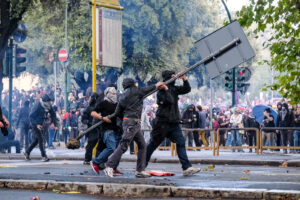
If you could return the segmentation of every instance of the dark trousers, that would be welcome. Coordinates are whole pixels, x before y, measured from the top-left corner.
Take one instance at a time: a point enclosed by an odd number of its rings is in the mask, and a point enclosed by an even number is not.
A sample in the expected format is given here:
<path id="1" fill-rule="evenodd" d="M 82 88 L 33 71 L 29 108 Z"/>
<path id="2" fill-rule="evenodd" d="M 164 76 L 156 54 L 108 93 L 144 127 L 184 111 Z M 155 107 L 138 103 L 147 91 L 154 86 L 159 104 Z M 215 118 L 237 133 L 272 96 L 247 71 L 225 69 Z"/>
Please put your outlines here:
<path id="1" fill-rule="evenodd" d="M 126 152 L 132 140 L 133 140 L 137 143 L 138 149 L 137 162 L 136 171 L 144 171 L 144 170 L 146 166 L 146 143 L 142 132 L 140 127 L 140 123 L 134 120 L 124 120 L 122 125 L 123 129 L 123 133 L 122 138 L 117 148 L 111 156 L 107 162 L 107 166 L 115 169 L 117 166 L 120 160 L 122 155 Z"/>
<path id="2" fill-rule="evenodd" d="M 182 165 L 182 169 L 185 170 L 190 167 L 192 166 L 187 156 L 185 146 L 185 140 L 182 134 L 181 128 L 179 124 L 175 123 L 160 122 L 158 121 L 154 126 L 153 130 L 152 131 L 152 136 L 150 141 L 147 147 L 147 151 L 146 164 L 147 165 L 153 153 L 159 145 L 165 138 L 165 137 L 169 138 L 172 142 L 176 143 L 177 151 L 179 159 Z"/>
<path id="3" fill-rule="evenodd" d="M 196 147 L 200 147 L 202 145 L 199 140 L 199 135 L 198 131 L 193 131 L 193 136 Z"/>
<path id="4" fill-rule="evenodd" d="M 256 132 L 252 132 L 250 131 L 248 132 L 249 146 L 255 146 L 256 144 Z"/>
<path id="5" fill-rule="evenodd" d="M 44 144 L 44 140 L 42 135 L 42 131 L 38 130 L 36 126 L 32 128 L 33 136 L 33 142 L 26 151 L 26 154 L 27 152 L 30 156 L 30 154 L 34 147 L 35 148 L 39 143 L 39 148 L 41 152 L 42 157 L 47 157 L 46 154 Z"/>
<path id="6" fill-rule="evenodd" d="M 280 130 L 281 140 L 281 146 L 287 146 L 289 142 L 290 147 L 291 146 L 294 146 L 294 143 L 293 132 L 288 130 Z"/>
<path id="7" fill-rule="evenodd" d="M 0 149 L 7 149 L 9 154 L 10 152 L 11 154 L 11 147 L 15 146 L 16 150 L 16 153 L 20 153 L 21 152 L 20 149 L 20 142 L 15 140 L 10 140 L 6 141 L 2 143 L 0 143 Z"/>
<path id="8" fill-rule="evenodd" d="M 29 126 L 24 124 L 21 124 L 20 127 L 21 131 L 20 144 L 21 149 L 23 149 L 24 145 L 24 139 L 25 141 L 25 149 L 27 149 L 29 145 Z"/>

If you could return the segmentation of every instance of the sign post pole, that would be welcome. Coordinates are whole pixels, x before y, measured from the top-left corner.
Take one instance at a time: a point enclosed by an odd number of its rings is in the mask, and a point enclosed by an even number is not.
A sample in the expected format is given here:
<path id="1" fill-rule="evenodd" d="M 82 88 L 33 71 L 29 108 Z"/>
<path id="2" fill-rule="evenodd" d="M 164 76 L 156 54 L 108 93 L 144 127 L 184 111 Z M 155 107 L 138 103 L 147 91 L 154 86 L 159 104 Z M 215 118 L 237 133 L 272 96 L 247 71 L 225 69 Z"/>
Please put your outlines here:
<path id="1" fill-rule="evenodd" d="M 96 4 L 95 0 L 92 0 L 92 88 L 93 92 L 96 92 Z"/>

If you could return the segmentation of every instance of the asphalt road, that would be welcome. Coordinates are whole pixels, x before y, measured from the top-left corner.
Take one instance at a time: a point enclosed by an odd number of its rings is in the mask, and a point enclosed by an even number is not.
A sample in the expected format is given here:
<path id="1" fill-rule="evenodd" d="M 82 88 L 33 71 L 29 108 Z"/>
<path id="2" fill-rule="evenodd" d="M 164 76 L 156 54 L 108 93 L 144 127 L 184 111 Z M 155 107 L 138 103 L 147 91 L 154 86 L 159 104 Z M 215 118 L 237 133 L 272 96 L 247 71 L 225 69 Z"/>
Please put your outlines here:
<path id="1" fill-rule="evenodd" d="M 146 179 L 138 179 L 134 177 L 135 167 L 135 163 L 131 162 L 121 162 L 119 167 L 120 171 L 124 172 L 123 176 L 111 178 L 105 176 L 102 171 L 99 176 L 93 172 L 90 166 L 84 166 L 81 161 L 52 161 L 45 163 L 38 161 L 8 160 L 0 160 L 0 179 L 14 179 L 19 180 L 23 179 L 30 180 L 45 180 L 68 181 L 114 183 L 122 183 L 160 185 L 164 185 L 185 186 L 197 188 L 241 188 L 264 189 L 295 190 L 300 191 L 300 168 L 290 167 L 251 166 L 227 165 L 216 165 L 214 169 L 209 169 L 207 165 L 194 165 L 194 167 L 201 167 L 202 172 L 190 177 L 185 177 L 182 175 L 181 164 L 150 163 L 147 170 L 161 170 L 174 172 L 177 174 L 172 177 L 153 177 Z"/>

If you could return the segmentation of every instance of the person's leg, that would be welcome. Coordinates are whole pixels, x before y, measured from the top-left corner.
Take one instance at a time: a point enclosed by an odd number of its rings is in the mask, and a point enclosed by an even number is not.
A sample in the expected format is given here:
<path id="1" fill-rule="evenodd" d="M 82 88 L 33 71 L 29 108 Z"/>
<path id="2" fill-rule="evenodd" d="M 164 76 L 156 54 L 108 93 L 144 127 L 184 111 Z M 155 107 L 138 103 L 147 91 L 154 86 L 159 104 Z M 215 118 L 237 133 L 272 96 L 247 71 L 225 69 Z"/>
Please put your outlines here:
<path id="1" fill-rule="evenodd" d="M 242 135 L 238 130 L 237 133 L 237 146 L 242 146 L 243 142 L 242 144 L 243 137 L 243 133 Z M 238 149 L 238 152 L 244 152 L 243 149 Z"/>
<path id="2" fill-rule="evenodd" d="M 188 146 L 193 147 L 193 134 L 190 130 L 190 132 L 188 132 Z"/>
<path id="3" fill-rule="evenodd" d="M 299 139 L 300 131 L 296 130 L 294 132 L 294 145 L 295 147 L 299 147 Z M 296 150 L 298 153 L 300 150 Z"/>
<path id="4" fill-rule="evenodd" d="M 117 143 L 114 131 L 110 130 L 106 130 L 103 137 L 103 142 L 105 143 L 106 147 L 94 160 L 93 158 L 93 162 L 99 165 L 106 162 L 108 159 L 108 158 L 113 152 L 116 148 Z"/>
<path id="5" fill-rule="evenodd" d="M 168 127 L 169 127 L 166 123 L 158 122 L 154 125 L 151 135 L 151 138 L 149 144 L 147 145 L 146 162 L 146 166 L 147 166 L 149 161 L 151 158 L 151 156 L 153 153 L 162 142 L 164 139 L 165 138 L 164 135 L 165 134 L 168 132 Z"/>
<path id="6" fill-rule="evenodd" d="M 55 129 L 51 129 L 50 126 L 48 130 L 49 136 L 49 140 L 48 141 L 49 147 L 53 147 L 53 141 L 54 133 Z"/>
<path id="7" fill-rule="evenodd" d="M 93 149 L 97 143 L 98 141 L 98 139 L 97 138 L 89 139 L 88 137 L 88 142 L 86 146 L 85 158 L 85 162 L 90 162 L 92 159 L 92 153 Z"/>
<path id="8" fill-rule="evenodd" d="M 193 135 L 194 141 L 196 146 L 198 147 L 202 146 L 200 144 L 199 138 L 199 134 L 198 131 L 193 131 Z"/>
<path id="9" fill-rule="evenodd" d="M 118 165 L 119 161 L 124 153 L 126 152 L 131 142 L 138 131 L 140 131 L 139 124 L 138 122 L 131 120 L 124 120 L 123 123 L 123 135 L 119 145 L 118 146 L 114 152 L 108 160 L 106 164 L 108 168 L 114 168 Z"/>
<path id="10" fill-rule="evenodd" d="M 285 130 L 281 130 L 280 132 L 281 140 L 281 146 L 287 146 L 287 134 Z M 285 153 L 287 153 L 287 149 L 283 149 L 283 153 L 287 154 Z"/>
<path id="11" fill-rule="evenodd" d="M 27 145 L 24 145 L 25 131 L 24 126 L 23 125 L 19 126 L 21 127 L 20 130 L 21 128 L 20 133 L 20 148 L 24 149 L 22 148 L 25 148 L 23 147 Z"/>
<path id="12" fill-rule="evenodd" d="M 293 132 L 289 130 L 287 131 L 288 137 L 288 142 L 290 147 L 294 147 L 294 141 Z M 294 153 L 294 149 L 290 149 L 290 153 Z"/>
<path id="13" fill-rule="evenodd" d="M 168 135 L 168 136 L 172 142 L 176 143 L 177 150 L 178 156 L 179 159 L 182 165 L 182 169 L 185 170 L 192 166 L 190 162 L 189 161 L 186 151 L 185 145 L 185 141 L 181 131 L 181 129 L 179 125 L 175 125 L 169 128 L 170 135 Z"/>
<path id="14" fill-rule="evenodd" d="M 138 131 L 135 135 L 134 138 L 134 140 L 137 144 L 138 148 L 137 163 L 136 167 L 136 171 L 140 172 L 145 170 L 146 166 L 146 157 L 147 145 L 145 141 L 142 133 L 140 129 L 140 127 Z"/>
<path id="15" fill-rule="evenodd" d="M 30 154 L 33 149 L 34 148 L 35 148 L 38 143 L 38 137 L 37 136 L 38 132 L 37 134 L 34 128 L 32 128 L 33 141 L 26 151 L 25 151 L 29 156 Z"/>
<path id="16" fill-rule="evenodd" d="M 231 146 L 233 147 L 237 145 L 237 141 L 236 143 L 237 139 L 237 131 L 233 130 L 231 132 L 232 136 L 231 137 Z M 232 152 L 235 152 L 235 149 L 232 149 Z"/>
<path id="17" fill-rule="evenodd" d="M 44 140 L 42 136 L 42 131 L 41 131 L 37 133 L 37 138 L 39 146 L 39 147 L 41 154 L 42 157 L 47 157 L 46 154 L 44 146 Z"/>
<path id="18" fill-rule="evenodd" d="M 29 144 L 29 129 L 27 126 L 25 129 L 24 127 L 24 131 L 25 143 L 25 150 L 28 148 Z"/>

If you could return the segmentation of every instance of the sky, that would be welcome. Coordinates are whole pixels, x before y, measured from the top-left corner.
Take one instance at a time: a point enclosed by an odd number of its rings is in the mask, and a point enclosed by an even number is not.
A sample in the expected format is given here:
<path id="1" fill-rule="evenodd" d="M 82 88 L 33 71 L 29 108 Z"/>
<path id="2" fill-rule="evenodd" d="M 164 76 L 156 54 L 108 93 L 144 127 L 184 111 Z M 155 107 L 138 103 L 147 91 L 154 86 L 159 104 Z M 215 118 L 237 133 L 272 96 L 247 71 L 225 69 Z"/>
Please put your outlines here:
<path id="1" fill-rule="evenodd" d="M 233 11 L 237 11 L 241 9 L 243 5 L 248 5 L 250 1 L 248 0 L 229 0 L 225 1 L 228 7 L 228 8 L 231 12 Z"/>

